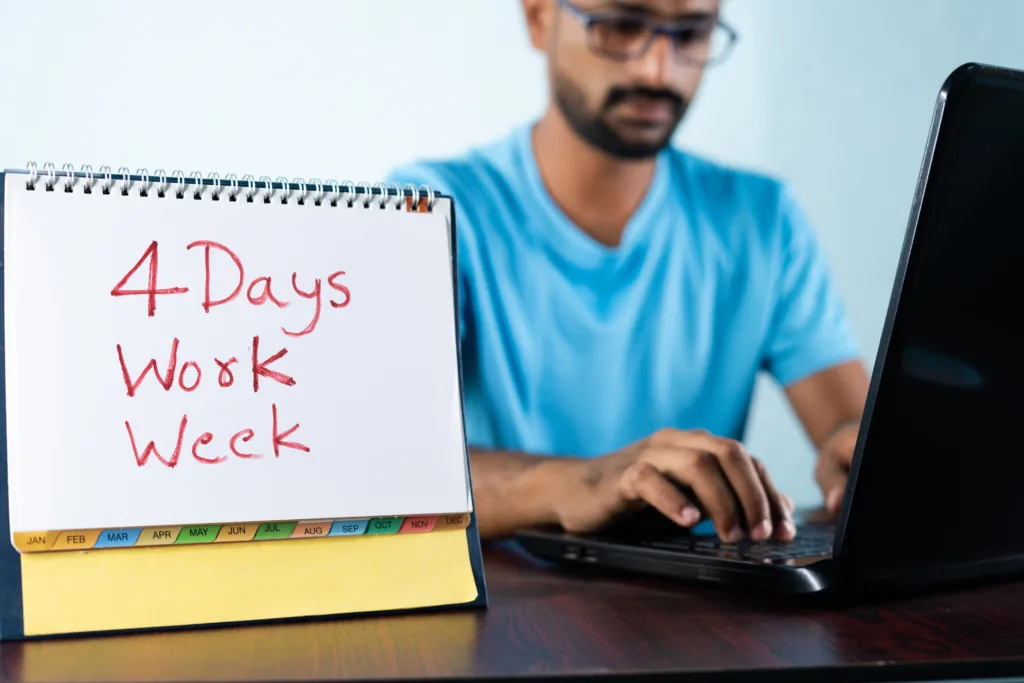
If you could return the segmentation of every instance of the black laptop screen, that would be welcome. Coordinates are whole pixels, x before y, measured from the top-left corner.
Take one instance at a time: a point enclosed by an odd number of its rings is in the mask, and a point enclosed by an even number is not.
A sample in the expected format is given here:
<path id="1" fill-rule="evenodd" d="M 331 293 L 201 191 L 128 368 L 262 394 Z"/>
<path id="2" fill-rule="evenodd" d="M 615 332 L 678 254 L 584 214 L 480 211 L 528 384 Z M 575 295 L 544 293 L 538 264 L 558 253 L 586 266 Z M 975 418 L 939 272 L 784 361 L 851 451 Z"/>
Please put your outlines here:
<path id="1" fill-rule="evenodd" d="M 968 562 L 1024 553 L 1024 113 L 1024 80 L 977 69 L 962 75 L 951 86 L 922 203 L 889 340 L 866 434 L 862 438 L 863 453 L 840 555 L 865 571 L 883 573 L 904 568 Z"/>

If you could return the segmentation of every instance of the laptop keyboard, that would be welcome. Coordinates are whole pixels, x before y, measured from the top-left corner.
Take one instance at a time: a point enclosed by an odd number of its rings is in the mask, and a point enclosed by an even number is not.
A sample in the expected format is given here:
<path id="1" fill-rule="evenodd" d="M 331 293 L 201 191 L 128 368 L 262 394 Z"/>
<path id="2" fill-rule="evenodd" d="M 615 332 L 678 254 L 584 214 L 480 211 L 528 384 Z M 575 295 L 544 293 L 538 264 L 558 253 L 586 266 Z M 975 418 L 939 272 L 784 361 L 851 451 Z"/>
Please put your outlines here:
<path id="1" fill-rule="evenodd" d="M 824 556 L 832 553 L 834 529 L 831 525 L 823 524 L 798 525 L 796 538 L 790 542 L 773 540 L 757 542 L 743 540 L 736 544 L 728 544 L 721 541 L 710 524 L 702 522 L 687 533 L 681 535 L 650 540 L 641 541 L 642 545 L 653 548 L 722 558 L 763 562 Z"/>

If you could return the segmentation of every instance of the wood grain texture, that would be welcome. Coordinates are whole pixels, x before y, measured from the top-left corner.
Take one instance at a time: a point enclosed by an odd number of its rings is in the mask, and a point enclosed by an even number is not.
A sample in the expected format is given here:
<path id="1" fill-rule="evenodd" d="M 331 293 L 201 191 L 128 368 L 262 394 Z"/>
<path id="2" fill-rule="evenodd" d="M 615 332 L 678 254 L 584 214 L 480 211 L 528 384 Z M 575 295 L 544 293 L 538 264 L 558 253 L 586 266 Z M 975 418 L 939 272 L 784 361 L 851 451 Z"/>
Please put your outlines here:
<path id="1" fill-rule="evenodd" d="M 492 606 L 485 610 L 208 629 L 0 644 L 0 674 L 4 681 L 56 681 L 323 680 L 603 674 L 638 672 L 692 674 L 703 680 L 889 680 L 1024 674 L 1024 581 L 867 605 L 836 607 L 805 600 L 770 598 L 730 592 L 721 588 L 685 585 L 598 572 L 578 574 L 540 564 L 507 545 L 488 548 L 484 556 Z"/>

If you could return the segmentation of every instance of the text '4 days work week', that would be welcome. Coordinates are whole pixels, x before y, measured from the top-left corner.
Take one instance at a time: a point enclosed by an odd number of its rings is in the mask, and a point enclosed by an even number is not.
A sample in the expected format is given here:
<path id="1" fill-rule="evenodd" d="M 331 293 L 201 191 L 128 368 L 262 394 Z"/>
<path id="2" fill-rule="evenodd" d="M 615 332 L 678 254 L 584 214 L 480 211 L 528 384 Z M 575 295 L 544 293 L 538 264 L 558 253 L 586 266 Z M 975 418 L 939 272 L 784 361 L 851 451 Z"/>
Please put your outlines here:
<path id="1" fill-rule="evenodd" d="M 156 359 L 151 359 L 140 371 L 129 368 L 124 347 L 117 343 L 116 352 L 120 372 L 129 397 L 135 398 L 139 388 L 149 375 L 166 391 L 194 392 L 202 382 L 216 382 L 219 387 L 228 388 L 237 381 L 251 383 L 253 392 L 259 392 L 262 381 L 271 381 L 286 386 L 296 386 L 296 379 L 284 371 L 270 367 L 289 352 L 283 347 L 271 353 L 260 349 L 260 336 L 253 336 L 249 352 L 240 360 L 235 356 L 210 359 L 209 365 L 190 358 L 179 365 L 179 338 L 170 339 L 170 353 L 166 366 L 160 369 Z M 251 305 L 284 308 L 299 300 L 309 300 L 312 311 L 309 323 L 302 330 L 281 329 L 289 337 L 301 337 L 314 333 L 325 306 L 322 280 L 317 277 L 308 291 L 299 286 L 297 273 L 292 273 L 290 290 L 284 294 L 274 292 L 272 279 L 268 276 L 257 277 L 248 283 L 243 263 L 236 253 L 225 245 L 210 241 L 196 241 L 187 246 L 188 250 L 202 250 L 205 268 L 205 284 L 202 308 L 205 313 L 239 299 L 245 287 L 245 300 Z M 190 291 L 188 287 L 159 287 L 159 245 L 153 240 L 138 261 L 110 291 L 112 297 L 146 297 L 148 318 L 156 315 L 158 297 L 185 294 Z M 172 469 L 178 464 L 183 445 L 188 443 L 185 436 L 188 423 L 188 414 L 181 417 L 173 450 L 166 458 L 151 440 L 140 450 L 129 420 L 124 423 L 137 466 L 142 467 L 152 458 Z M 238 272 L 237 286 L 225 296 L 214 298 L 211 290 L 211 253 L 215 250 L 227 255 Z M 311 448 L 294 439 L 299 423 L 282 430 L 279 423 L 278 407 L 275 402 L 271 407 L 271 446 L 274 457 L 280 457 L 283 448 L 309 453 Z M 252 429 L 242 429 L 227 439 L 227 449 L 236 458 L 251 459 L 264 457 L 267 453 L 246 444 L 256 436 Z M 214 439 L 212 432 L 203 432 L 192 441 L 191 454 L 196 462 L 211 465 L 228 461 L 226 452 L 214 453 L 206 448 Z M 332 309 L 345 308 L 351 300 L 350 290 L 338 280 L 346 273 L 338 270 L 326 276 L 326 285 L 330 290 L 326 304 Z M 142 268 L 148 264 L 146 288 L 129 288 L 129 283 L 143 277 Z"/>

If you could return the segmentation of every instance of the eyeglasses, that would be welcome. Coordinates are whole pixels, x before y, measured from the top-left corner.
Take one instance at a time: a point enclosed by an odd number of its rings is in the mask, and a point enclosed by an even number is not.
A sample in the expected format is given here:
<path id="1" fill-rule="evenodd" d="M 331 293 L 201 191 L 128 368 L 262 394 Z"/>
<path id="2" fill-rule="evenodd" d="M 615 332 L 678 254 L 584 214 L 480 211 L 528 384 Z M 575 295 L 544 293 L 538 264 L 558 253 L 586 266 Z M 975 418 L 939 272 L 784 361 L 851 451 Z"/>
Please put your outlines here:
<path id="1" fill-rule="evenodd" d="M 688 64 L 696 66 L 708 66 L 720 63 L 728 56 L 738 38 L 737 31 L 715 16 L 686 19 L 667 24 L 655 21 L 642 16 L 621 12 L 589 12 L 578 7 L 567 0 L 558 0 L 559 5 L 571 13 L 583 23 L 586 33 L 588 48 L 598 55 L 622 61 L 639 58 L 647 52 L 657 36 L 664 35 L 670 39 L 677 57 Z"/>

